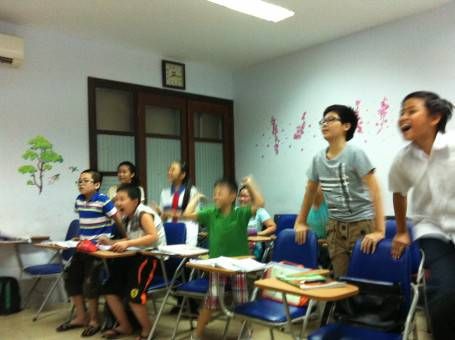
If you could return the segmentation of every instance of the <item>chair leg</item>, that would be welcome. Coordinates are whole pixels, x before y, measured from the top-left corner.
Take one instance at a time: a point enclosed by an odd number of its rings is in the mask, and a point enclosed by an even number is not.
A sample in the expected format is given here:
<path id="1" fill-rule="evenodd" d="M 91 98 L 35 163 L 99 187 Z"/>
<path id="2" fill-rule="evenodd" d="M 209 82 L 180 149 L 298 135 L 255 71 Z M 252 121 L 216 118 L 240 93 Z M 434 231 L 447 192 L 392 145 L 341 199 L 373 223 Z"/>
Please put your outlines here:
<path id="1" fill-rule="evenodd" d="M 186 303 L 187 297 L 183 297 L 181 305 L 179 309 L 178 315 L 177 316 L 176 325 L 175 325 L 171 339 L 173 340 L 175 339 L 178 328 L 180 321 L 183 310 L 184 307 Z"/>
<path id="2" fill-rule="evenodd" d="M 28 307 L 30 303 L 30 301 L 31 295 L 34 290 L 40 281 L 41 279 L 41 277 L 37 277 L 39 278 L 36 278 L 32 286 L 28 292 L 24 300 L 25 301 L 24 305 L 24 309 Z"/>
<path id="3" fill-rule="evenodd" d="M 246 326 L 247 322 L 248 321 L 244 320 L 241 325 L 241 327 L 238 334 L 237 340 L 240 340 L 244 330 Z"/>
<path id="4" fill-rule="evenodd" d="M 226 321 L 226 322 L 223 334 L 223 340 L 225 340 L 227 338 L 227 334 L 231 319 L 231 317 L 228 317 Z"/>
<path id="5" fill-rule="evenodd" d="M 269 328 L 270 338 L 272 340 L 274 340 L 274 337 L 273 328 Z"/>
<path id="6" fill-rule="evenodd" d="M 57 286 L 60 282 L 62 278 L 62 275 L 59 275 L 58 277 L 52 285 L 47 294 L 45 298 L 41 304 L 37 312 L 33 318 L 33 321 L 36 321 L 38 318 L 41 312 L 47 303 L 50 297 L 54 291 Z"/>

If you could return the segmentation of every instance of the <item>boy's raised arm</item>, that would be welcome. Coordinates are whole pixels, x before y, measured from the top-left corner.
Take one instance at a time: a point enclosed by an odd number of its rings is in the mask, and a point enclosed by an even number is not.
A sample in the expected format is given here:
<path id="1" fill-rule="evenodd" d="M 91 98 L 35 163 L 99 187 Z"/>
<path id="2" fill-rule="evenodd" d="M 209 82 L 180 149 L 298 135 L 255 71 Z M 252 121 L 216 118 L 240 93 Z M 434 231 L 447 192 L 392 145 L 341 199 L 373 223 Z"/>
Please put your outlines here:
<path id="1" fill-rule="evenodd" d="M 265 202 L 263 196 L 258 188 L 257 184 L 255 182 L 251 176 L 246 176 L 242 181 L 242 186 L 243 186 L 247 187 L 252 197 L 252 202 L 254 202 L 251 207 L 252 215 L 255 215 L 257 210 L 262 207 L 264 207 Z"/>
<path id="2" fill-rule="evenodd" d="M 179 216 L 175 216 L 175 217 L 183 219 L 191 220 L 196 221 L 198 216 L 196 212 L 196 208 L 200 201 L 206 197 L 202 194 L 198 192 L 198 193 L 193 196 L 189 202 L 184 212 Z"/>
<path id="3" fill-rule="evenodd" d="M 318 186 L 318 182 L 310 180 L 308 180 L 303 201 L 300 211 L 295 222 L 294 228 L 296 235 L 296 241 L 299 245 L 305 243 L 306 239 L 306 234 L 309 229 L 306 222 L 312 203 L 313 205 L 314 198 L 317 192 Z"/>

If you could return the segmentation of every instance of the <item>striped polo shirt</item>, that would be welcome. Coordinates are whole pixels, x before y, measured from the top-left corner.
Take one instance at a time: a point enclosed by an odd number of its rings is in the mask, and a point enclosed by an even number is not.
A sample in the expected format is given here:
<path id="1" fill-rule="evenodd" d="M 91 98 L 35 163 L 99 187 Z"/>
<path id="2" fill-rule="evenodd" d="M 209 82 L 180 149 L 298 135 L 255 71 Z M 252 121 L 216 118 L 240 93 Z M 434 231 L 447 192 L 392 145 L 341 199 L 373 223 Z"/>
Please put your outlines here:
<path id="1" fill-rule="evenodd" d="M 80 239 L 93 239 L 104 235 L 105 236 L 110 237 L 113 230 L 113 224 L 111 217 L 116 214 L 117 210 L 113 203 L 109 199 L 106 195 L 96 192 L 88 201 L 84 195 L 78 195 L 75 204 L 75 211 L 79 214 L 80 230 Z"/>

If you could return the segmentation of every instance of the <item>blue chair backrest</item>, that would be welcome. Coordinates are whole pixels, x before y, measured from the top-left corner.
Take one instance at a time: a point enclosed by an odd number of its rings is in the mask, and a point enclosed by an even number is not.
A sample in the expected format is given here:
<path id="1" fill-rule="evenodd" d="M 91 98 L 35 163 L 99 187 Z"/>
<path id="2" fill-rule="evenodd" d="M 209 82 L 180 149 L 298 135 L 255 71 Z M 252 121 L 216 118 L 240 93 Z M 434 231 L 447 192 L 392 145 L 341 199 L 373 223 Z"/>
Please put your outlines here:
<path id="1" fill-rule="evenodd" d="M 166 241 L 168 245 L 179 244 L 185 244 L 186 242 L 186 225 L 183 223 L 166 222 L 163 226 L 165 231 Z"/>
<path id="2" fill-rule="evenodd" d="M 276 224 L 276 235 L 278 235 L 282 230 L 287 229 L 293 229 L 297 216 L 296 214 L 277 214 L 274 216 L 274 220 Z"/>
<path id="3" fill-rule="evenodd" d="M 312 268 L 318 268 L 318 244 L 316 236 L 312 231 L 308 231 L 306 241 L 305 243 L 300 245 L 295 242 L 295 233 L 294 229 L 286 229 L 278 234 L 277 238 L 274 242 L 272 257 L 272 261 L 278 262 L 283 261 L 287 261 L 304 265 L 305 267 Z"/>
<path id="4" fill-rule="evenodd" d="M 356 243 L 351 256 L 348 272 L 348 276 L 358 278 L 370 280 L 390 282 L 400 284 L 406 303 L 409 304 L 411 297 L 411 265 L 410 250 L 406 249 L 402 256 L 397 260 L 392 258 L 391 253 L 391 247 L 392 241 L 389 239 L 384 239 L 378 243 L 376 250 L 373 254 L 367 254 L 362 252 L 360 248 L 361 241 L 359 239 Z"/>
<path id="5" fill-rule="evenodd" d="M 79 220 L 75 219 L 70 224 L 67 231 L 65 238 L 65 240 L 70 240 L 78 236 L 79 236 L 80 225 L 79 224 Z M 64 261 L 68 261 L 73 255 L 75 251 L 75 249 L 67 249 L 62 252 L 62 257 Z"/>
<path id="6" fill-rule="evenodd" d="M 411 267 L 412 273 L 417 273 L 418 271 L 421 260 L 421 254 L 418 247 L 416 242 L 413 241 L 410 246 L 411 258 Z M 396 233 L 397 229 L 396 220 L 394 219 L 387 219 L 386 222 L 385 239 L 393 239 Z M 413 239 L 413 225 L 411 220 L 407 219 L 406 224 L 412 241 Z"/>

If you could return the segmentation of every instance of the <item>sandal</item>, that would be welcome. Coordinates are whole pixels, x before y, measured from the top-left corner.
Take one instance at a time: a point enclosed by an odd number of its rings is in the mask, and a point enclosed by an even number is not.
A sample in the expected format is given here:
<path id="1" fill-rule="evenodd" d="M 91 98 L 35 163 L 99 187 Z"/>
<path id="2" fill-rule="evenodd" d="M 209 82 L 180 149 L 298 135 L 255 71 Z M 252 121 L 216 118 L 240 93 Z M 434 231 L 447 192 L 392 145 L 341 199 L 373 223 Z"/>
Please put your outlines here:
<path id="1" fill-rule="evenodd" d="M 80 324 L 72 324 L 71 321 L 67 321 L 59 325 L 56 329 L 57 332 L 62 332 L 67 331 L 72 329 L 81 328 L 85 326 L 86 325 Z"/>
<path id="2" fill-rule="evenodd" d="M 81 335 L 83 337 L 90 337 L 94 335 L 95 334 L 100 331 L 101 328 L 98 324 L 97 326 L 89 325 L 84 330 Z"/>
<path id="3" fill-rule="evenodd" d="M 116 339 L 128 336 L 132 333 L 125 333 L 118 330 L 114 328 L 111 329 L 106 331 L 102 334 L 103 339 L 104 338 L 109 339 Z"/>

